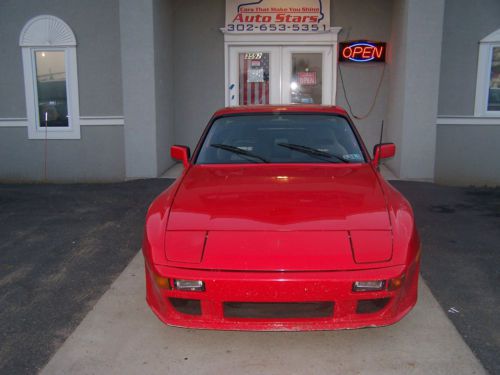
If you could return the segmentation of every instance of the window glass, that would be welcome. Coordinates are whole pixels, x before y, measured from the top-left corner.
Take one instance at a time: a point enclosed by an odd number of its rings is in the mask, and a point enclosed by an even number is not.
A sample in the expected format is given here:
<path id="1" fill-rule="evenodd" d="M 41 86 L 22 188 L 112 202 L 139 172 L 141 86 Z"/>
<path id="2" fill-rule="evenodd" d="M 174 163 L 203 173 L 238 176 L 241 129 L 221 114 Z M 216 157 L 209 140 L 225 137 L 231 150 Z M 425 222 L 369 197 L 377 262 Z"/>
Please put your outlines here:
<path id="1" fill-rule="evenodd" d="M 291 97 L 290 99 L 291 103 L 314 104 L 322 104 L 322 53 L 292 53 L 292 77 L 290 87 Z"/>
<path id="2" fill-rule="evenodd" d="M 350 125 L 344 117 L 332 115 L 314 114 L 260 114 L 258 115 L 239 115 L 220 118 L 215 120 L 204 140 L 197 159 L 197 164 L 258 163 L 262 162 L 279 163 L 359 163 L 365 161 L 362 151 Z"/>
<path id="3" fill-rule="evenodd" d="M 488 106 L 488 111 L 500 111 L 500 46 L 492 48 L 492 53 L 491 68 L 489 85 Z"/>
<path id="4" fill-rule="evenodd" d="M 35 51 L 36 73 L 36 81 L 38 101 L 39 123 L 39 127 L 68 127 L 68 113 L 66 84 L 65 51 Z"/>
<path id="5" fill-rule="evenodd" d="M 265 104 L 269 104 L 269 53 L 257 52 L 246 52 L 239 54 L 239 104 L 242 105 Z"/>

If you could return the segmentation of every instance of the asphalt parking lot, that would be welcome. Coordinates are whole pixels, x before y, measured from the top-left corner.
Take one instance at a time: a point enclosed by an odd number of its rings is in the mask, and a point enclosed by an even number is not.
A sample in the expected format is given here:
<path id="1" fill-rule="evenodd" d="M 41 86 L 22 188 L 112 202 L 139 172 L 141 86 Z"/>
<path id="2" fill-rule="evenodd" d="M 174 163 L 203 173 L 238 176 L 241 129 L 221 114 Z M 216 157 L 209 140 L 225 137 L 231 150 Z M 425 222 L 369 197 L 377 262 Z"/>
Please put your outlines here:
<path id="1" fill-rule="evenodd" d="M 421 274 L 444 310 L 473 351 L 492 374 L 500 374 L 500 316 L 499 312 L 500 300 L 500 292 L 498 288 L 500 284 L 500 188 L 461 188 L 438 186 L 434 184 L 402 181 L 392 182 L 412 203 L 424 250 L 422 260 Z"/>
<path id="2" fill-rule="evenodd" d="M 141 180 L 116 184 L 68 185 L 37 184 L 25 185 L 0 185 L 0 313 L 0 374 L 33 374 L 43 367 L 132 259 L 141 245 L 143 222 L 147 206 L 157 194 L 170 184 L 171 180 Z"/>
<path id="3" fill-rule="evenodd" d="M 210 346 L 222 350 L 218 359 L 247 372 L 266 372 L 262 365 L 274 357 L 283 363 L 288 360 L 273 349 L 268 354 L 251 349 L 266 342 L 279 346 L 291 339 L 290 357 L 299 356 L 301 351 L 314 352 L 319 343 L 329 343 L 318 352 L 338 351 L 328 361 L 314 364 L 318 370 L 343 369 L 343 373 L 362 373 L 378 355 L 406 360 L 400 367 L 391 368 L 389 372 L 424 373 L 470 373 L 479 369 L 451 325 L 443 316 L 447 315 L 485 368 L 492 373 L 500 373 L 499 353 L 500 349 L 498 306 L 500 302 L 498 289 L 500 262 L 500 189 L 474 189 L 441 187 L 431 184 L 412 182 L 393 182 L 413 203 L 424 246 L 422 274 L 440 305 L 424 287 L 422 300 L 408 318 L 393 327 L 352 332 L 261 335 L 249 332 L 244 335 L 213 333 L 164 327 L 148 310 L 143 299 L 140 257 L 136 255 L 140 245 L 144 214 L 148 204 L 172 180 L 143 180 L 116 184 L 88 185 L 0 185 L 0 317 L 0 373 L 11 374 L 33 373 L 43 368 L 55 353 L 44 373 L 98 373 L 104 369 L 110 373 L 120 373 L 129 360 L 146 368 L 156 361 L 172 370 L 185 369 L 186 373 L 207 360 Z M 354 342 L 362 343 L 365 350 L 373 346 L 373 352 L 362 355 L 369 365 L 351 369 L 343 356 L 346 351 L 355 351 Z M 130 335 L 130 342 L 114 342 L 115 350 L 104 346 L 110 342 L 88 335 L 95 328 Z M 456 342 L 457 346 L 442 349 L 443 353 L 432 353 L 426 346 L 424 332 L 442 332 L 435 340 L 442 346 Z M 134 345 L 166 345 L 152 336 L 160 334 L 168 336 L 165 351 L 138 353 Z M 390 341 L 401 353 L 385 353 L 376 345 L 384 340 Z M 410 349 L 416 343 L 426 357 L 413 362 Z M 188 351 L 191 339 L 206 351 L 198 354 Z M 280 367 L 269 362 L 270 373 L 279 373 Z M 298 374 L 302 365 L 291 359 Z M 216 364 L 205 368 L 206 372 L 219 369 Z M 415 332 L 415 337 L 404 337 L 403 332 Z M 179 339 L 183 346 L 175 346 L 171 339 Z M 387 372 L 386 367 L 377 367 L 380 373 Z M 138 316 L 144 317 L 144 321 L 133 319 Z M 81 367 L 91 362 L 94 367 Z M 434 315 L 443 321 L 433 321 Z"/>

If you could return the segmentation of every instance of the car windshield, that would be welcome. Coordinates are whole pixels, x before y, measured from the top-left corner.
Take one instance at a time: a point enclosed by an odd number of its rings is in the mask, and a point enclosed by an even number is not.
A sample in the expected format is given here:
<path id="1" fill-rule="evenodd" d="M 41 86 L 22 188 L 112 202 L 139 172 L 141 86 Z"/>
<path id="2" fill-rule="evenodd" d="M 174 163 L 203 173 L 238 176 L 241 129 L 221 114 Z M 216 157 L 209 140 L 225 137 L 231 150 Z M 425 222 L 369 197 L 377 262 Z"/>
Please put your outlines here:
<path id="1" fill-rule="evenodd" d="M 256 114 L 254 115 L 237 115 L 217 118 L 211 126 L 204 140 L 196 160 L 196 164 L 274 163 L 355 163 L 366 162 L 357 139 L 349 123 L 344 117 L 324 114 Z"/>

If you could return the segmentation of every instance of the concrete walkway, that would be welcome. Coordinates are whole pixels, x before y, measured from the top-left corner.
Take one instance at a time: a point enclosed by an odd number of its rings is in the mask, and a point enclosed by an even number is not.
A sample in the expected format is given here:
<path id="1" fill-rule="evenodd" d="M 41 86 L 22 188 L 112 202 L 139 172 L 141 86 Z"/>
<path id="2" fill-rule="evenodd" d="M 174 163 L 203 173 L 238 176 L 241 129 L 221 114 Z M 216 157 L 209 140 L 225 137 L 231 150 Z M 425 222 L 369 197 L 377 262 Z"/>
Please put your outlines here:
<path id="1" fill-rule="evenodd" d="M 386 165 L 382 164 L 380 164 L 380 172 L 384 178 L 384 179 L 388 181 L 395 180 L 399 180 L 399 179 Z"/>
<path id="2" fill-rule="evenodd" d="M 164 172 L 164 174 L 160 176 L 160 178 L 175 179 L 181 175 L 183 170 L 183 166 L 182 163 L 176 163 Z"/>
<path id="3" fill-rule="evenodd" d="M 176 163 L 167 170 L 160 178 L 166 178 L 175 179 L 179 176 L 180 176 L 183 170 L 183 167 L 181 163 Z M 380 171 L 383 176 L 386 180 L 398 180 L 397 176 L 386 166 L 382 163 L 380 166 Z"/>
<path id="4" fill-rule="evenodd" d="M 190 374 L 343 374 L 434 374 L 485 374 L 485 371 L 439 306 L 425 283 L 421 280 L 419 302 L 412 312 L 400 322 L 390 327 L 349 331 L 301 332 L 233 332 L 190 330 L 165 326 L 150 311 L 144 299 L 144 276 L 142 254 L 139 253 L 54 356 L 43 370 L 42 374 Z"/>

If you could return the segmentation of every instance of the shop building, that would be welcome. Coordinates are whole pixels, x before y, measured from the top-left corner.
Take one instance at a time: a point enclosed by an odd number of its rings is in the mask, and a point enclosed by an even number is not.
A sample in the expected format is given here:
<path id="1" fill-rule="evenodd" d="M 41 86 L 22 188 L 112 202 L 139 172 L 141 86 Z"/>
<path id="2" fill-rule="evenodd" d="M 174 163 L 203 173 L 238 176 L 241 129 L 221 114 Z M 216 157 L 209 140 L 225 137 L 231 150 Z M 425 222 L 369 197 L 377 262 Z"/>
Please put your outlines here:
<path id="1" fill-rule="evenodd" d="M 193 148 L 211 114 L 222 106 L 259 103 L 283 104 L 296 103 L 336 104 L 348 108 L 369 149 L 380 140 L 382 120 L 384 124 L 382 140 L 395 142 L 398 147 L 397 157 L 386 164 L 400 178 L 426 180 L 455 185 L 498 185 L 500 181 L 500 27 L 500 3 L 496 0 L 314 0 L 263 0 L 257 1 L 217 0 L 67 0 L 7 0 L 0 3 L 0 175 L 1 181 L 114 181 L 161 176 L 173 163 L 168 154 L 171 144 L 186 144 Z M 355 46 L 364 43 L 368 46 L 353 55 Z M 383 47 L 385 60 L 376 62 L 380 51 Z M 344 47 L 351 48 L 341 58 Z"/>

